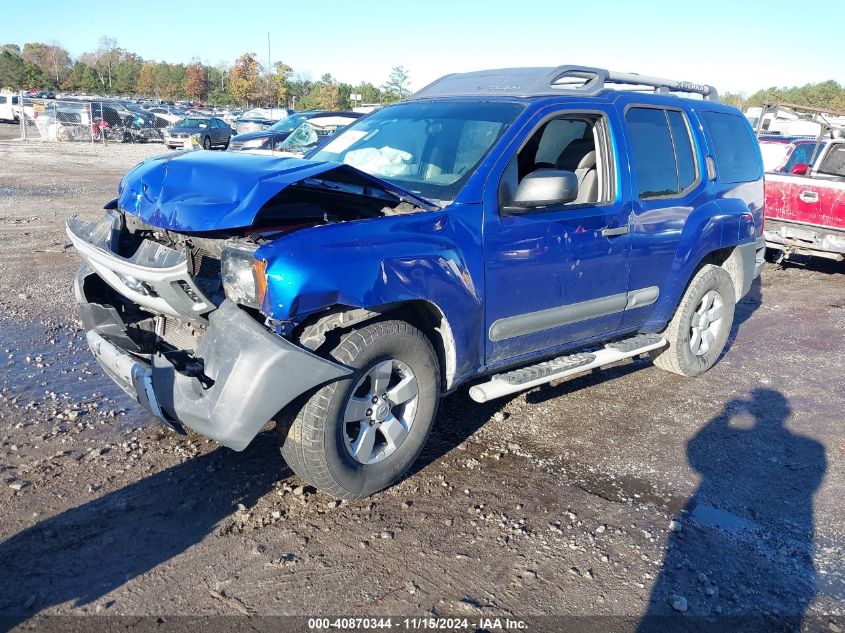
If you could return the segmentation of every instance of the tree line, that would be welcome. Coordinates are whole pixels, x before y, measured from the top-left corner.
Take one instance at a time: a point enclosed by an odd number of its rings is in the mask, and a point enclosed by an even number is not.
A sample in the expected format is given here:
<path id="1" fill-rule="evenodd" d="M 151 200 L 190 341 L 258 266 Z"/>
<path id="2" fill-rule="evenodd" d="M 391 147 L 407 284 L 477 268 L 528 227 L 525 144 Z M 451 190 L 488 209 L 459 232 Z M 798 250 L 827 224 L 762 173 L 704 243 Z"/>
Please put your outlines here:
<path id="1" fill-rule="evenodd" d="M 723 100 L 736 106 L 743 110 L 749 107 L 760 106 L 765 104 L 788 103 L 841 112 L 845 112 L 845 85 L 840 84 L 833 80 L 823 82 L 788 88 L 773 87 L 759 90 L 750 95 L 743 93 L 727 93 L 722 96 Z"/>
<path id="2" fill-rule="evenodd" d="M 0 88 L 54 90 L 80 93 L 146 97 L 167 100 L 187 99 L 224 105 L 252 105 L 294 107 L 298 109 L 345 109 L 354 105 L 349 96 L 361 95 L 360 103 L 390 103 L 408 96 L 408 72 L 400 66 L 393 69 L 382 86 L 364 82 L 354 86 L 337 80 L 328 72 L 315 81 L 306 74 L 298 72 L 283 62 L 276 62 L 272 68 L 263 67 L 255 53 L 245 53 L 233 62 L 222 61 L 215 65 L 206 64 L 196 58 L 187 64 L 150 61 L 120 47 L 114 38 L 102 36 L 95 50 L 84 53 L 75 59 L 58 43 L 26 43 L 22 48 L 15 44 L 7 44 L 0 48 Z M 785 102 L 845 112 L 845 87 L 830 79 L 824 82 L 789 88 L 772 87 L 752 93 L 725 93 L 722 99 L 743 109 L 768 103 Z"/>
<path id="3" fill-rule="evenodd" d="M 195 58 L 188 64 L 150 61 L 120 47 L 114 38 L 103 36 L 94 51 L 83 53 L 75 59 L 58 43 L 26 43 L 22 48 L 16 44 L 7 44 L 0 48 L 0 88 L 18 90 L 31 89 L 153 98 L 171 101 L 186 99 L 223 105 L 294 107 L 298 110 L 313 109 L 341 110 L 360 104 L 374 104 L 395 102 L 409 95 L 407 70 L 400 66 L 393 68 L 383 85 L 377 87 L 368 81 L 353 85 L 339 81 L 327 72 L 315 81 L 306 73 L 299 73 L 283 62 L 276 62 L 271 69 L 263 66 L 255 53 L 245 53 L 232 63 L 224 60 L 213 66 Z M 353 102 L 350 95 L 361 95 L 360 100 Z"/>

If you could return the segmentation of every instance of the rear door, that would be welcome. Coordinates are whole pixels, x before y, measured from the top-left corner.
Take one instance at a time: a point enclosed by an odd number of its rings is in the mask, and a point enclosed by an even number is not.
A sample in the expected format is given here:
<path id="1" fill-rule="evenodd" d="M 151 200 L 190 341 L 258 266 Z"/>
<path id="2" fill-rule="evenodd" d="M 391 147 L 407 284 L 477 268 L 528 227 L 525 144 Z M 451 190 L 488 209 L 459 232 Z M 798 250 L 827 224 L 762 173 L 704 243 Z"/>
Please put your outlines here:
<path id="1" fill-rule="evenodd" d="M 813 172 L 811 178 L 802 178 L 797 185 L 794 203 L 795 220 L 811 224 L 845 231 L 845 143 L 831 143 Z"/>

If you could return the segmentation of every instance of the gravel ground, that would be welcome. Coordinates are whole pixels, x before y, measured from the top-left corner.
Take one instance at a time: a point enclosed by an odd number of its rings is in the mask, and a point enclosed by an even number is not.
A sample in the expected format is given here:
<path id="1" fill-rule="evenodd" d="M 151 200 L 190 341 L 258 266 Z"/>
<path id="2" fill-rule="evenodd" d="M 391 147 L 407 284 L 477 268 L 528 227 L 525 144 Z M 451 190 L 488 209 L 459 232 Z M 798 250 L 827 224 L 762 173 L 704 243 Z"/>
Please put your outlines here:
<path id="1" fill-rule="evenodd" d="M 270 428 L 241 454 L 219 447 L 199 436 L 175 436 L 144 414 L 105 377 L 89 356 L 73 307 L 71 279 L 79 263 L 64 235 L 63 222 L 70 213 L 97 217 L 126 169 L 161 146 L 39 145 L 0 141 L 0 326 L 3 356 L 0 371 L 0 611 L 11 624 L 41 615 L 453 615 L 473 617 L 590 616 L 605 630 L 630 627 L 645 615 L 749 618 L 741 629 L 790 630 L 803 618 L 806 630 L 841 631 L 845 626 L 845 437 L 845 265 L 812 262 L 781 268 L 770 265 L 740 307 L 727 354 L 710 372 L 695 381 L 664 373 L 645 361 L 632 362 L 482 406 L 473 403 L 463 389 L 444 400 L 432 438 L 414 471 L 398 485 L 367 500 L 339 503 L 301 484 L 281 462 L 278 435 Z M 15 137 L 14 127 L 0 125 L 0 140 Z"/>

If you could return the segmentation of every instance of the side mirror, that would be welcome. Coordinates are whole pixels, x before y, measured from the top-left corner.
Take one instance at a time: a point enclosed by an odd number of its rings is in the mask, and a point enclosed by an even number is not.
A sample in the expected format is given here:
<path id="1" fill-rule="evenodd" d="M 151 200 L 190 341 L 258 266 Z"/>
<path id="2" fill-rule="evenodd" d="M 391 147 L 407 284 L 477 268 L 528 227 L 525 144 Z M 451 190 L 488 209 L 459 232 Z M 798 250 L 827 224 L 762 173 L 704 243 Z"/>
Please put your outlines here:
<path id="1" fill-rule="evenodd" d="M 576 174 L 569 171 L 541 168 L 525 176 L 519 184 L 513 200 L 504 210 L 510 214 L 529 213 L 534 210 L 553 205 L 560 205 L 572 202 L 577 198 L 579 185 Z"/>
<path id="2" fill-rule="evenodd" d="M 802 175 L 802 176 L 807 174 L 809 170 L 809 165 L 804 163 L 798 163 L 793 166 L 791 170 L 791 174 L 796 175 Z"/>

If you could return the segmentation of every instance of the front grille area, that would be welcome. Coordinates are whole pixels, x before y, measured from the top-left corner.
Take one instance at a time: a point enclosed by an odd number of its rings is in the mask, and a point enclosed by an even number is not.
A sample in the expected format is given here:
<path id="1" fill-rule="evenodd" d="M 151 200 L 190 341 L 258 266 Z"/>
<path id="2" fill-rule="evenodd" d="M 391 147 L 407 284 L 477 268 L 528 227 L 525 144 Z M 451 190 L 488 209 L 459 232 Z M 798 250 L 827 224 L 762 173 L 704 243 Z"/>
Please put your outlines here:
<path id="1" fill-rule="evenodd" d="M 221 261 L 206 251 L 200 248 L 194 248 L 191 254 L 194 280 L 198 288 L 208 297 L 212 297 L 220 292 L 221 286 Z"/>
<path id="2" fill-rule="evenodd" d="M 171 317 L 161 317 L 162 323 L 160 327 L 160 338 L 175 348 L 195 352 L 205 330 L 205 326 L 194 323 L 184 321 Z"/>

